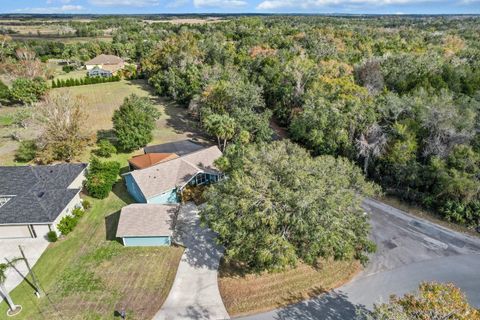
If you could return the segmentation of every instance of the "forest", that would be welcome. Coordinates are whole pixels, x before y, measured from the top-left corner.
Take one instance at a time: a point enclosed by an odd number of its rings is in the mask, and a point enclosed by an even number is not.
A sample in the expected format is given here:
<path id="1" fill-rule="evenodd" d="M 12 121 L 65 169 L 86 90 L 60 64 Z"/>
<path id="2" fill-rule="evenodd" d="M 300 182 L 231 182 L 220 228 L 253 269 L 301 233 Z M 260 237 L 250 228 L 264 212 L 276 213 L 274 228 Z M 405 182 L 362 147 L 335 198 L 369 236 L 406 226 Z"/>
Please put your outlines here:
<path id="1" fill-rule="evenodd" d="M 41 63 L 52 58 L 81 63 L 101 53 L 116 54 L 138 65 L 138 73 L 145 77 L 158 95 L 167 96 L 186 108 L 205 130 L 217 139 L 222 147 L 240 140 L 254 143 L 272 140 L 272 122 L 286 129 L 290 139 L 308 149 L 312 156 L 326 155 L 348 158 L 359 166 L 368 179 L 380 185 L 384 192 L 438 213 L 447 220 L 468 226 L 476 226 L 480 221 L 480 18 L 464 16 L 423 17 L 399 16 L 368 17 L 286 16 L 232 17 L 220 23 L 184 24 L 145 21 L 140 17 L 104 17 L 85 22 L 67 23 L 79 35 L 100 35 L 109 30 L 111 41 L 65 42 L 34 39 L 17 41 L 4 34 L 0 43 L 1 69 L 12 71 L 25 78 L 50 77 Z M 19 54 L 19 50 L 34 52 L 35 59 Z M 32 68 L 32 60 L 39 61 L 38 68 Z"/>

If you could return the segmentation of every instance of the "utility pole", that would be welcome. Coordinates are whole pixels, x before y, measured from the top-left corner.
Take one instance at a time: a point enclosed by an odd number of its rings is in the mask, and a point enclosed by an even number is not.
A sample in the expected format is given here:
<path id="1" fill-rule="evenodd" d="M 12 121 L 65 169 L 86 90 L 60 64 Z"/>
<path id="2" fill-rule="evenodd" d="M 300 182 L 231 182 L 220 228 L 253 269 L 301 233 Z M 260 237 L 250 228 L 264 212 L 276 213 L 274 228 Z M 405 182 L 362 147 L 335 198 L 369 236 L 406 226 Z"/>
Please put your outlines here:
<path id="1" fill-rule="evenodd" d="M 25 261 L 25 263 L 29 272 L 32 276 L 33 283 L 36 291 L 36 293 L 35 293 L 38 298 L 40 298 L 42 293 L 39 282 L 36 276 L 30 266 L 22 248 L 20 244 L 19 246 L 18 246 L 24 261 Z"/>

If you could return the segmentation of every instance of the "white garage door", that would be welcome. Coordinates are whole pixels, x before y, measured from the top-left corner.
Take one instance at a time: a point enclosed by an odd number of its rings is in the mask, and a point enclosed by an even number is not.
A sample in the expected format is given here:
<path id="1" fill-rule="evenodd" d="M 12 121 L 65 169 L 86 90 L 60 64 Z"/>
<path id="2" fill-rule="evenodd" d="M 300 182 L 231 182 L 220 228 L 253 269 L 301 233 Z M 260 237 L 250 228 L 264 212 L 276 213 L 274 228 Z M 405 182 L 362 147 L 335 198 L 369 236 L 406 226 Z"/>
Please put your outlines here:
<path id="1" fill-rule="evenodd" d="M 31 236 L 27 225 L 11 225 L 7 226 L 0 226 L 0 238 L 31 238 Z"/>

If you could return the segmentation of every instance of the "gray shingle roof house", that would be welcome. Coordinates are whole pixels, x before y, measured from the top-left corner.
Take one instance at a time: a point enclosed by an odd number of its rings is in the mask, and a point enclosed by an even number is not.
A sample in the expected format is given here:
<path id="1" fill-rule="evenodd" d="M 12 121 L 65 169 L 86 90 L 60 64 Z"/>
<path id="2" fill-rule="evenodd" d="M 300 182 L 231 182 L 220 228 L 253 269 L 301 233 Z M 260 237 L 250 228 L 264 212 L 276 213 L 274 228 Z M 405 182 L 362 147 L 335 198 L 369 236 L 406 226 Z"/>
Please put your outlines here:
<path id="1" fill-rule="evenodd" d="M 174 222 L 179 206 L 174 204 L 167 205 L 157 204 L 131 204 L 122 208 L 116 234 L 117 237 L 122 239 L 124 246 L 146 246 L 171 245 L 171 238 L 173 234 L 173 228 Z"/>
<path id="2" fill-rule="evenodd" d="M 42 236 L 50 230 L 54 230 L 56 225 L 62 217 L 70 212 L 75 206 L 80 205 L 79 193 L 81 189 L 87 164 L 81 164 L 62 164 L 43 166 L 34 166 L 0 167 L 0 238 L 33 237 Z"/>
<path id="3" fill-rule="evenodd" d="M 176 141 L 163 144 L 148 146 L 144 147 L 144 154 L 155 153 L 174 153 L 179 156 L 183 156 L 187 154 L 195 152 L 205 148 L 205 146 L 200 143 L 188 139 L 186 140 Z"/>
<path id="4" fill-rule="evenodd" d="M 144 169 L 132 171 L 124 175 L 127 188 L 129 192 L 136 201 L 142 203 L 178 203 L 177 195 L 188 183 L 198 184 L 202 184 L 216 181 L 221 178 L 221 172 L 214 166 L 214 161 L 223 155 L 217 146 L 211 146 L 171 160 L 165 161 Z"/>
<path id="5" fill-rule="evenodd" d="M 124 246 L 147 246 L 170 245 L 174 220 L 176 215 L 178 203 L 180 202 L 179 196 L 186 185 L 202 185 L 218 181 L 223 175 L 215 166 L 214 161 L 223 155 L 217 146 L 205 147 L 190 140 L 185 140 L 144 148 L 145 154 L 176 154 L 171 159 L 167 159 L 151 166 L 129 172 L 123 175 L 128 192 L 138 203 L 122 208 L 116 237 L 122 238 Z"/>

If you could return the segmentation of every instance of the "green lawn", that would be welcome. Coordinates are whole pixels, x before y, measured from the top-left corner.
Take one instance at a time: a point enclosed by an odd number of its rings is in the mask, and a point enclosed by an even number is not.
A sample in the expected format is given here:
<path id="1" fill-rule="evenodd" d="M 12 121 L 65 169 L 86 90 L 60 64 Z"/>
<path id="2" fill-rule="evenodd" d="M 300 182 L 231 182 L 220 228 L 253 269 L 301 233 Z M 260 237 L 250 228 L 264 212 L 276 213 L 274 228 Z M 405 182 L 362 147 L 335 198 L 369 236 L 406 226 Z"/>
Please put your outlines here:
<path id="1" fill-rule="evenodd" d="M 115 110 L 119 108 L 125 98 L 133 93 L 142 96 L 149 97 L 161 113 L 161 118 L 156 122 L 156 127 L 153 132 L 153 139 L 152 143 L 160 143 L 183 139 L 191 137 L 200 137 L 197 128 L 197 123 L 189 119 L 185 108 L 178 106 L 174 103 L 165 99 L 155 96 L 145 80 L 135 80 L 131 81 L 123 80 L 117 82 L 62 88 L 51 89 L 64 93 L 69 92 L 73 95 L 79 97 L 84 108 L 89 117 L 86 126 L 91 131 L 100 135 L 104 132 L 108 133 L 112 128 L 112 124 L 111 119 Z M 0 127 L 0 165 L 15 165 L 14 157 L 18 142 L 8 138 L 8 133 L 14 130 L 20 133 L 25 133 L 25 136 L 31 136 L 30 132 L 33 128 L 24 129 L 9 127 Z M 8 117 L 16 110 L 13 108 L 0 108 L 0 117 Z M 91 150 L 96 147 L 92 146 L 75 160 L 82 161 L 86 161 L 89 159 Z M 131 154 L 120 154 L 113 157 L 125 163 Z M 131 153 L 133 154 L 142 152 L 138 150 Z"/>
<path id="2" fill-rule="evenodd" d="M 55 80 L 59 79 L 64 80 L 72 78 L 75 79 L 81 79 L 86 77 L 87 75 L 87 71 L 83 69 L 82 70 L 78 70 L 69 72 L 70 73 L 65 73 L 62 71 L 60 71 L 61 73 L 55 76 L 54 79 Z"/>
<path id="3" fill-rule="evenodd" d="M 119 209 L 131 201 L 122 182 L 118 182 L 108 199 L 100 200 L 90 199 L 94 206 L 81 220 L 75 230 L 64 239 L 50 245 L 34 267 L 42 285 L 48 294 L 48 298 L 37 299 L 33 294 L 32 287 L 25 281 L 11 293 L 15 303 L 23 305 L 24 310 L 14 319 L 112 319 L 115 310 L 125 307 L 128 311 L 128 319 L 150 319 L 161 306 L 169 292 L 183 249 L 174 247 L 140 248 L 127 248 L 112 239 L 117 223 Z M 151 98 L 162 114 L 153 133 L 153 144 L 183 139 L 190 137 L 198 137 L 196 123 L 188 118 L 185 109 L 152 95 L 145 81 L 137 80 L 55 89 L 64 92 L 69 91 L 74 95 L 79 96 L 89 117 L 87 125 L 94 132 L 110 131 L 112 127 L 111 118 L 115 109 L 119 107 L 125 98 L 132 93 Z M 109 160 L 119 161 L 124 169 L 128 165 L 127 160 L 141 149 L 130 153 L 121 153 L 113 155 Z M 95 145 L 85 151 L 76 161 L 88 161 Z M 7 306 L 4 302 L 0 304 L 0 318 L 4 316 Z M 13 154 L 8 159 L 0 161 L 8 164 L 13 163 Z"/>
<path id="4" fill-rule="evenodd" d="M 129 319 L 150 319 L 164 302 L 172 284 L 183 249 L 176 247 L 126 248 L 114 239 L 119 209 L 131 201 L 121 181 L 107 199 L 101 200 L 89 199 L 94 205 L 82 219 L 73 232 L 64 239 L 50 245 L 33 269 L 49 297 L 38 299 L 33 295 L 32 287 L 25 281 L 12 292 L 15 303 L 23 305 L 23 312 L 14 319 L 112 319 L 114 311 L 124 307 L 128 311 Z M 5 315 L 7 304 L 3 301 L 0 305 L 0 315 Z"/>
<path id="5" fill-rule="evenodd" d="M 13 124 L 13 115 L 9 114 L 5 115 L 0 115 L 0 126 L 8 126 L 12 124 Z"/>

